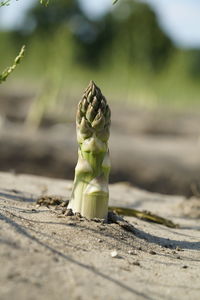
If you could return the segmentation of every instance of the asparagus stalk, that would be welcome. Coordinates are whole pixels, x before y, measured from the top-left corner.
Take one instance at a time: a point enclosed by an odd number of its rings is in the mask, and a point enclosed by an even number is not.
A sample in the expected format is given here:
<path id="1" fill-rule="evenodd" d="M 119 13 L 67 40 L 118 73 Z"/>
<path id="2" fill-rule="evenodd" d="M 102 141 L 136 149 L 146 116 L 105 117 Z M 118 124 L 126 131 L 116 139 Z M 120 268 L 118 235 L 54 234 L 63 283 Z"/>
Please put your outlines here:
<path id="1" fill-rule="evenodd" d="M 97 218 L 106 219 L 108 212 L 108 203 L 109 197 L 108 184 L 108 180 L 110 169 L 110 165 L 108 145 L 110 122 L 110 109 L 105 99 L 100 90 L 93 81 L 91 81 L 78 105 L 76 118 L 77 140 L 79 145 L 78 156 L 78 161 L 75 170 L 75 177 L 71 200 L 70 201 L 69 206 L 74 212 L 78 212 L 83 216 L 87 218 Z"/>

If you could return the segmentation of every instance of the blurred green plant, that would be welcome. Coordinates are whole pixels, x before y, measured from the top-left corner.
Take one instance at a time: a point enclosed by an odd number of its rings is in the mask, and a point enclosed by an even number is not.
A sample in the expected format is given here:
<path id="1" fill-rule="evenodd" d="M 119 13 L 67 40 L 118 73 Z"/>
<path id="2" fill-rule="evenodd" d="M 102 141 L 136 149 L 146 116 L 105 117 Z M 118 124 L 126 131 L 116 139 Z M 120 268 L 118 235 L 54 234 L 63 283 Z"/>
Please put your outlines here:
<path id="1" fill-rule="evenodd" d="M 176 51 L 171 41 L 160 28 L 155 14 L 148 5 L 137 1 L 124 0 L 119 2 L 113 12 L 109 13 L 97 20 L 91 20 L 82 10 L 77 0 L 61 1 L 52 2 L 48 9 L 36 4 L 27 15 L 26 23 L 30 19 L 34 24 L 33 31 L 30 37 L 31 49 L 34 58 L 28 59 L 31 63 L 29 70 L 39 68 L 34 72 L 41 83 L 40 90 L 31 108 L 27 118 L 28 122 L 38 127 L 44 117 L 49 115 L 50 110 L 53 114 L 62 106 L 60 101 L 64 89 L 69 94 L 73 89 L 76 96 L 78 87 L 82 85 L 92 77 L 99 81 L 108 94 L 112 94 L 112 99 L 126 99 L 126 101 L 147 107 L 154 107 L 160 103 L 175 103 L 174 98 L 183 102 L 186 96 L 182 91 L 182 82 L 186 80 L 183 73 L 177 63 L 179 59 L 176 55 Z M 59 31 L 62 27 L 68 30 L 67 36 Z M 43 74 L 39 79 L 38 74 Z M 70 51 L 70 55 L 65 54 Z M 177 76 L 180 72 L 182 76 Z"/>
<path id="2" fill-rule="evenodd" d="M 18 55 L 14 60 L 13 64 L 9 67 L 4 70 L 0 75 L 0 84 L 5 81 L 6 81 L 7 77 L 14 71 L 17 66 L 21 61 L 24 55 L 25 50 L 25 46 L 22 46 L 22 47 Z"/>
<path id="3" fill-rule="evenodd" d="M 21 61 L 24 56 L 25 49 L 25 45 L 23 45 L 19 53 L 14 60 L 13 64 L 9 67 L 8 67 L 1 73 L 0 74 L 0 84 L 4 82 L 11 73 L 16 69 L 17 65 L 19 65 Z M 1 1 L 0 3 L 0 7 L 7 6 L 10 4 L 10 0 L 5 0 L 7 1 Z M 49 0 L 40 0 L 41 5 L 42 4 L 45 4 L 47 6 L 49 2 Z"/>
<path id="4" fill-rule="evenodd" d="M 51 33 L 61 26 L 64 25 L 68 27 L 69 26 L 68 21 L 76 15 L 78 17 L 83 17 L 83 14 L 79 4 L 78 0 L 58 0 L 60 1 L 55 1 L 51 2 L 51 5 L 49 5 L 48 9 L 42 6 L 37 3 L 32 7 L 30 9 L 27 13 L 27 15 L 24 21 L 24 25 L 30 22 L 31 19 L 34 23 L 34 32 L 38 34 L 51 35 Z M 43 4 L 48 2 L 46 1 L 42 1 Z M 73 24 L 70 25 L 73 26 Z"/>
<path id="5" fill-rule="evenodd" d="M 49 2 L 49 0 L 40 0 L 40 3 L 46 6 L 48 6 Z"/>
<path id="6" fill-rule="evenodd" d="M 198 50 L 193 51 L 176 49 L 172 43 L 159 26 L 155 13 L 150 9 L 148 5 L 139 1 L 129 0 L 118 1 L 113 10 L 100 18 L 90 20 L 81 7 L 78 0 L 60 0 L 50 2 L 47 10 L 38 0 L 28 13 L 21 30 L 10 32 L 0 32 L 1 41 L 0 50 L 0 56 L 4 57 L 4 61 L 15 55 L 18 47 L 26 40 L 29 45 L 29 50 L 26 54 L 27 58 L 17 73 L 17 79 L 25 78 L 38 86 L 34 103 L 31 107 L 33 113 L 29 114 L 29 120 L 34 123 L 39 124 L 43 117 L 51 115 L 58 119 L 63 120 L 61 107 L 69 107 L 66 103 L 79 94 L 81 87 L 92 78 L 99 82 L 107 94 L 111 94 L 111 101 L 122 101 L 144 107 L 153 108 L 157 106 L 174 108 L 191 107 L 191 103 L 198 106 L 199 100 L 200 87 L 199 82 L 200 67 Z M 63 33 L 66 29 L 67 34 Z"/>
<path id="7" fill-rule="evenodd" d="M 25 24 L 34 23 L 34 30 L 33 34 L 48 36 L 50 37 L 53 32 L 62 25 L 66 26 L 70 31 L 74 41 L 74 55 L 73 60 L 87 67 L 94 68 L 102 68 L 104 64 L 108 65 L 111 62 L 117 65 L 121 65 L 125 63 L 128 66 L 132 65 L 134 67 L 137 65 L 156 71 L 164 67 L 174 48 L 169 38 L 163 33 L 158 24 L 155 13 L 146 4 L 135 1 L 122 1 L 118 7 L 111 13 L 109 13 L 97 20 L 92 20 L 83 12 L 79 3 L 77 0 L 70 1 L 61 0 L 58 2 L 54 2 L 49 6 L 48 10 L 38 5 L 32 8 L 28 13 Z"/>
<path id="8" fill-rule="evenodd" d="M 51 36 L 51 39 L 43 37 L 36 36 L 34 42 L 30 46 L 30 55 L 33 48 L 36 52 L 40 51 L 40 69 L 35 71 L 42 74 L 42 76 L 40 79 L 41 83 L 40 88 L 34 99 L 27 115 L 26 122 L 28 125 L 37 128 L 40 124 L 44 116 L 55 112 L 62 104 L 58 102 L 62 99 L 62 90 L 65 83 L 73 74 L 74 69 L 75 69 L 72 63 L 73 49 L 67 45 L 72 44 L 71 37 L 69 30 L 63 25 L 58 28 L 55 31 Z M 44 46 L 42 49 L 41 44 L 42 42 Z M 30 62 L 33 59 L 30 57 Z"/>
<path id="9" fill-rule="evenodd" d="M 1 1 L 0 3 L 0 7 L 4 6 L 9 5 L 11 0 L 7 0 L 5 1 Z M 46 7 L 49 3 L 49 0 L 40 0 L 40 3 L 46 5 Z"/>
<path id="10" fill-rule="evenodd" d="M 32 8 L 28 13 L 25 23 L 34 23 L 34 30 L 33 35 L 44 36 L 50 36 L 61 26 L 66 26 L 69 30 L 72 36 L 74 49 L 73 48 L 74 55 L 73 60 L 87 67 L 93 68 L 97 66 L 101 67 L 104 57 L 108 51 L 111 53 L 111 46 L 114 35 L 113 28 L 113 18 L 109 15 L 107 15 L 98 20 L 91 20 L 83 11 L 78 0 L 71 0 L 67 1 L 61 0 L 58 2 L 52 2 L 48 9 L 48 10 L 38 5 Z"/>
<path id="11" fill-rule="evenodd" d="M 10 4 L 10 0 L 6 0 L 8 1 L 4 1 L 0 2 L 0 7 L 9 5 Z"/>

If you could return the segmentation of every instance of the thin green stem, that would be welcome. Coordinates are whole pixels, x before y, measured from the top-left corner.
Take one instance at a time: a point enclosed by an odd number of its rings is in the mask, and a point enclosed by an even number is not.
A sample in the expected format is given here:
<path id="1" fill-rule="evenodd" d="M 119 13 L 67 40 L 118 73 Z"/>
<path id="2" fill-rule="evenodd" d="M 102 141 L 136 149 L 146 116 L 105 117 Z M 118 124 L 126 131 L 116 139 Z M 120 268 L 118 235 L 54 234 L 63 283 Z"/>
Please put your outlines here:
<path id="1" fill-rule="evenodd" d="M 13 63 L 12 66 L 9 67 L 4 70 L 0 75 L 0 84 L 5 81 L 6 81 L 7 77 L 15 70 L 18 64 L 20 64 L 21 61 L 24 56 L 25 49 L 25 45 L 24 47 L 23 45 L 17 57 L 15 58 Z"/>

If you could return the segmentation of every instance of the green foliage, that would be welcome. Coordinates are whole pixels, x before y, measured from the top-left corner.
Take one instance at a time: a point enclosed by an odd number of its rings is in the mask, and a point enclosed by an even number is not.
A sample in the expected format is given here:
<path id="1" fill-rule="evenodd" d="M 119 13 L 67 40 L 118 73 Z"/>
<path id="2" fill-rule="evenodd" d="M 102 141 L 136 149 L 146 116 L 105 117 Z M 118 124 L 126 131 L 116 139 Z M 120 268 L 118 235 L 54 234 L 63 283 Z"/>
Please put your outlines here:
<path id="1" fill-rule="evenodd" d="M 20 76 L 39 84 L 39 90 L 29 118 L 30 122 L 39 124 L 45 114 L 55 114 L 59 108 L 59 114 L 62 115 L 63 108 L 69 99 L 81 93 L 81 87 L 92 78 L 99 82 L 106 94 L 111 95 L 110 101 L 117 100 L 146 107 L 154 107 L 158 105 L 172 107 L 184 107 L 191 106 L 191 103 L 198 105 L 200 90 L 199 79 L 200 67 L 198 50 L 192 51 L 183 51 L 177 50 L 159 27 L 155 14 L 144 3 L 127 0 L 120 1 L 113 11 L 97 20 L 90 20 L 84 13 L 76 0 L 50 1 L 48 8 L 41 6 L 39 0 L 35 2 L 36 6 L 30 11 L 26 21 L 33 20 L 33 31 L 30 35 L 22 33 L 16 37 L 16 33 L 1 33 L 0 57 L 4 57 L 4 61 L 15 55 L 18 46 L 25 42 L 29 44 L 29 50 L 26 54 L 27 59 L 23 62 L 23 66 L 16 75 L 16 81 Z"/>
<path id="2" fill-rule="evenodd" d="M 82 13 L 79 4 L 77 0 L 61 0 L 57 1 L 54 1 L 49 5 L 48 9 L 42 6 L 37 3 L 29 12 L 26 19 L 25 18 L 25 23 L 28 23 L 31 19 L 36 25 L 35 31 L 40 34 L 41 33 L 47 34 L 48 33 L 49 35 L 59 27 L 62 25 L 68 25 L 69 20 L 74 16 L 77 15 L 77 16 L 82 15 Z"/>
<path id="3" fill-rule="evenodd" d="M 73 39 L 73 44 L 74 48 L 73 51 L 74 55 L 73 59 L 81 64 L 92 67 L 100 66 L 102 58 L 107 50 L 112 39 L 112 21 L 109 15 L 98 21 L 93 21 L 89 20 L 82 10 L 78 1 L 70 0 L 69 1 L 61 0 L 58 2 L 52 2 L 47 10 L 38 5 L 35 6 L 29 13 L 27 17 L 26 23 L 31 19 L 36 25 L 34 34 L 48 36 L 50 40 L 52 35 L 60 26 L 66 26 L 70 32 Z M 65 48 L 69 46 L 63 42 Z"/>
<path id="4" fill-rule="evenodd" d="M 116 31 L 116 36 L 115 38 L 116 42 L 117 54 L 124 57 L 127 65 L 133 65 L 131 66 L 139 65 L 140 67 L 147 68 L 153 71 L 158 71 L 162 69 L 165 65 L 168 60 L 171 56 L 174 47 L 170 39 L 166 35 L 159 27 L 155 13 L 153 12 L 147 4 L 141 3 L 134 1 L 128 0 L 130 1 L 124 1 L 120 3 L 116 10 L 114 17 L 117 18 Z"/>
<path id="5" fill-rule="evenodd" d="M 128 1 L 122 1 L 118 7 L 113 12 L 106 15 L 97 20 L 91 20 L 83 12 L 77 0 L 61 1 L 52 2 L 50 6 L 46 9 L 38 5 L 31 9 L 27 17 L 26 24 L 30 18 L 36 24 L 35 31 L 36 34 L 49 36 L 50 40 L 52 33 L 56 31 L 61 25 L 65 25 L 69 30 L 74 40 L 73 59 L 84 66 L 92 68 L 102 68 L 104 64 L 108 65 L 108 61 L 110 62 L 116 59 L 115 64 L 124 64 L 133 66 L 138 65 L 156 71 L 162 69 L 170 56 L 173 49 L 171 41 L 162 31 L 159 27 L 155 14 L 146 4 L 130 0 Z"/>
<path id="6" fill-rule="evenodd" d="M 187 64 L 188 73 L 192 76 L 191 77 L 197 80 L 200 78 L 200 50 L 198 49 L 194 49 L 196 50 L 192 50 L 188 51 Z"/>

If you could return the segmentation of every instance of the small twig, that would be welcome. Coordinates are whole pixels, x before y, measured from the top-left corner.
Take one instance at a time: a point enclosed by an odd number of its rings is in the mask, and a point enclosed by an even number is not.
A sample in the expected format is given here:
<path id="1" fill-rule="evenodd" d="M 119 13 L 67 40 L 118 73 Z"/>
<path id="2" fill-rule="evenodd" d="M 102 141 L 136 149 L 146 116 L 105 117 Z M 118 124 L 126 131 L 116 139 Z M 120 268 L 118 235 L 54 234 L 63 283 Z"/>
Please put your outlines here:
<path id="1" fill-rule="evenodd" d="M 170 220 L 166 219 L 147 211 L 141 211 L 133 209 L 121 207 L 110 206 L 109 209 L 110 210 L 115 212 L 120 215 L 126 216 L 130 216 L 134 217 L 151 222 L 157 223 L 171 228 L 178 228 L 179 226 L 179 225 L 174 223 Z"/>

